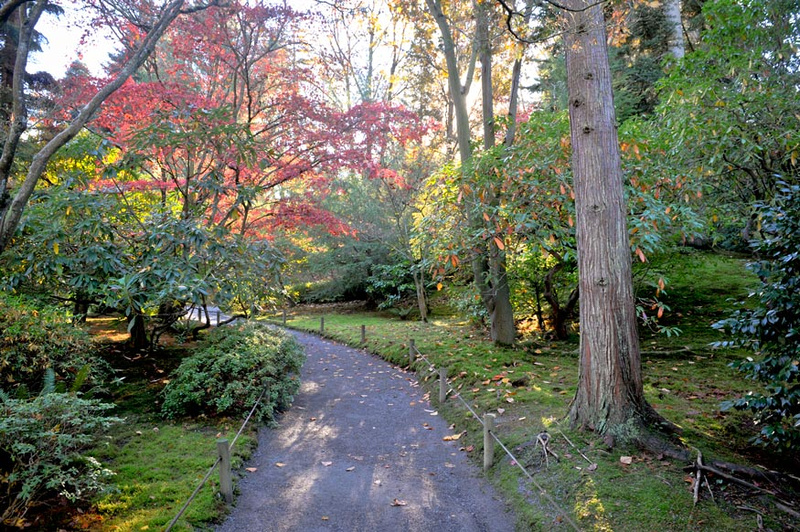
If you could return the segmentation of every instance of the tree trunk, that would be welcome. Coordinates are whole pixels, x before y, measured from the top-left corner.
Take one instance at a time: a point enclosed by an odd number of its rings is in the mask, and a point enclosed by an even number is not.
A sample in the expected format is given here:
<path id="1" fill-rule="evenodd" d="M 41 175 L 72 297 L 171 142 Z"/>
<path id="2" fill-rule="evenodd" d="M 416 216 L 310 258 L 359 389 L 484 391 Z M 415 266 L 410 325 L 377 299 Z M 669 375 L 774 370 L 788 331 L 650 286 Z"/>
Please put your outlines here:
<path id="1" fill-rule="evenodd" d="M 568 27 L 565 39 L 576 212 L 576 227 L 579 275 L 580 315 L 579 384 L 569 415 L 572 425 L 618 436 L 635 437 L 636 426 L 640 427 L 658 417 L 644 399 L 640 356 L 632 284 L 631 262 L 621 166 L 606 41 L 603 4 L 587 4 L 592 0 L 572 0 L 567 6 L 573 10 L 564 13 Z"/>
<path id="2" fill-rule="evenodd" d="M 508 283 L 505 253 L 500 250 L 490 258 L 490 270 L 492 278 L 493 304 L 491 317 L 491 337 L 494 343 L 501 345 L 512 345 L 516 338 L 516 329 L 513 310 L 510 300 L 510 289 Z"/>
<path id="3" fill-rule="evenodd" d="M 490 241 L 484 248 L 489 257 L 488 261 L 479 261 L 478 266 L 488 265 L 488 270 L 480 272 L 474 281 L 481 283 L 480 290 L 487 294 L 484 298 L 490 317 L 490 337 L 497 345 L 512 345 L 516 338 L 516 331 L 513 310 L 510 300 L 510 290 L 508 282 L 505 252 Z M 492 65 L 492 51 L 489 30 L 489 2 L 473 2 L 476 18 L 476 35 L 481 66 L 481 80 L 484 150 L 491 150 L 495 145 L 495 123 L 493 102 Z M 516 102 L 516 94 L 512 94 L 510 106 L 515 112 Z M 493 195 L 487 199 L 492 206 L 497 205 L 497 198 Z M 482 225 L 482 220 L 476 219 L 476 225 Z"/>
<path id="4" fill-rule="evenodd" d="M 681 14 L 681 0 L 665 0 L 664 5 L 664 14 L 670 26 L 669 51 L 672 56 L 677 60 L 685 56 L 685 45 L 683 33 L 683 28 Z"/>
<path id="5" fill-rule="evenodd" d="M 86 323 L 89 309 L 91 302 L 87 298 L 85 294 L 80 292 L 75 295 L 75 299 L 73 309 L 73 322 L 81 324 Z"/>
<path id="6" fill-rule="evenodd" d="M 428 321 L 427 316 L 428 312 L 427 307 L 427 301 L 424 282 L 424 274 L 420 267 L 415 267 L 413 273 L 413 277 L 415 285 L 418 306 L 420 314 L 420 320 L 424 322 Z"/>
<path id="7" fill-rule="evenodd" d="M 150 346 L 147 336 L 145 324 L 145 317 L 135 312 L 129 320 L 129 326 L 128 324 L 131 345 L 134 350 L 147 350 Z"/>

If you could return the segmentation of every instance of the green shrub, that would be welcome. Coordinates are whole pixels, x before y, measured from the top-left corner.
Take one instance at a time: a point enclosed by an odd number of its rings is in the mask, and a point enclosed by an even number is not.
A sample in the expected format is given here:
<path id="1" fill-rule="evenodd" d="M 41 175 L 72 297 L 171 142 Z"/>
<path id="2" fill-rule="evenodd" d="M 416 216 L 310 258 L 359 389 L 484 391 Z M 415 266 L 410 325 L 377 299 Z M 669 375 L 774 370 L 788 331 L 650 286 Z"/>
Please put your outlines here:
<path id="1" fill-rule="evenodd" d="M 759 276 L 762 285 L 750 296 L 757 300 L 751 307 L 735 311 L 731 317 L 715 324 L 716 328 L 727 330 L 732 336 L 732 341 L 718 342 L 717 346 L 740 346 L 752 350 L 755 356 L 732 364 L 732 366 L 763 385 L 763 393 L 750 393 L 740 398 L 723 403 L 723 409 L 751 410 L 762 429 L 755 443 L 781 448 L 788 451 L 800 449 L 800 335 L 800 202 L 800 186 L 782 184 L 780 192 L 771 203 L 758 205 L 764 239 L 753 243 L 759 259 L 748 267 Z"/>
<path id="2" fill-rule="evenodd" d="M 305 358 L 301 347 L 292 337 L 278 330 L 253 322 L 214 329 L 209 335 L 207 346 L 184 360 L 172 376 L 164 391 L 165 398 L 162 407 L 162 413 L 169 418 L 199 414 L 237 416 L 250 410 L 264 389 L 265 394 L 255 415 L 257 419 L 267 422 L 272 421 L 275 413 L 288 407 L 299 387 L 298 373 Z"/>
<path id="3" fill-rule="evenodd" d="M 0 392 L 0 504 L 3 525 L 23 526 L 26 513 L 35 506 L 56 502 L 62 497 L 72 504 L 88 501 L 91 496 L 106 489 L 106 480 L 113 474 L 93 458 L 82 453 L 93 444 L 97 431 L 121 420 L 103 415 L 112 405 L 82 398 L 75 394 L 61 393 L 45 393 L 32 399 L 13 399 Z"/>
<path id="4" fill-rule="evenodd" d="M 105 362 L 96 355 L 93 344 L 87 332 L 72 325 L 65 315 L 58 309 L 37 304 L 28 298 L 0 296 L 0 384 L 5 391 L 15 389 L 21 397 L 25 395 L 24 390 L 41 390 L 46 369 L 52 369 L 55 374 L 57 385 L 65 390 L 72 389 L 79 376 L 89 384 L 100 384 L 108 375 L 110 370 Z"/>

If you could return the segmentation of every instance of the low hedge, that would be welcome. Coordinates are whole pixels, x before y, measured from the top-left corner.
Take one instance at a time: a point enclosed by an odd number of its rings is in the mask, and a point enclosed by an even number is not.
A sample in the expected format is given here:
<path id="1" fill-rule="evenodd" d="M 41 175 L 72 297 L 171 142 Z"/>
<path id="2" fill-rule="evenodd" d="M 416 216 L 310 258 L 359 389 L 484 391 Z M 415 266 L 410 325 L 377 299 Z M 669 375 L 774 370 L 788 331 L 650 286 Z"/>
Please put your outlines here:
<path id="1" fill-rule="evenodd" d="M 164 391 L 162 414 L 168 418 L 187 416 L 208 415 L 237 417 L 249 411 L 264 390 L 264 396 L 253 417 L 263 422 L 272 422 L 276 413 L 286 409 L 290 404 L 299 387 L 299 372 L 305 359 L 302 348 L 293 337 L 281 331 L 262 324 L 245 322 L 212 330 L 208 336 L 207 345 L 193 355 L 184 359 L 172 376 Z"/>

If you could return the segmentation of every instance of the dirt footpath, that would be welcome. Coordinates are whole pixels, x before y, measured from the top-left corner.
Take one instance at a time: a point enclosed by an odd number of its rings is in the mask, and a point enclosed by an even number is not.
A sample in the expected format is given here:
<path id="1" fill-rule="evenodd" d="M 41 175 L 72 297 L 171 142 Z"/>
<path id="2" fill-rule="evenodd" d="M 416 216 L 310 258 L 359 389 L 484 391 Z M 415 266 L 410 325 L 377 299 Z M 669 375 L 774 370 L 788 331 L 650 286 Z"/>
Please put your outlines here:
<path id="1" fill-rule="evenodd" d="M 459 442 L 445 442 L 442 438 L 453 433 L 425 399 L 412 374 L 399 370 L 372 355 L 303 333 L 294 333 L 305 347 L 308 359 L 302 371 L 302 386 L 292 408 L 279 419 L 279 428 L 261 430 L 258 449 L 247 467 L 257 468 L 238 483 L 240 493 L 230 516 L 217 531 L 318 531 L 375 532 L 398 531 L 423 532 L 514 531 L 515 519 L 475 465 L 468 460 Z"/>

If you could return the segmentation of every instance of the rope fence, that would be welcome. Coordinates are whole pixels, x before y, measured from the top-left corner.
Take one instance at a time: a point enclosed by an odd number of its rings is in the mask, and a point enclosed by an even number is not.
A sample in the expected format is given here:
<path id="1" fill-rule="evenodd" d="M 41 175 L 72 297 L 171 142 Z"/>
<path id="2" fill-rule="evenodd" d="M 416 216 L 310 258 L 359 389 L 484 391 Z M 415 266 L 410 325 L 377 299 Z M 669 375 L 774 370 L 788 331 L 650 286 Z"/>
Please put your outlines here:
<path id="1" fill-rule="evenodd" d="M 484 441 L 484 471 L 492 467 L 494 462 L 494 442 L 498 444 L 511 460 L 511 463 L 516 465 L 539 492 L 575 531 L 580 531 L 580 529 L 570 516 L 536 480 L 520 461 L 497 436 L 494 430 L 495 415 L 487 412 L 482 419 L 466 400 L 457 392 L 453 388 L 449 388 L 446 376 L 446 368 L 439 368 L 439 402 L 444 403 L 449 395 L 458 399 L 461 403 L 483 427 Z M 414 369 L 414 364 L 418 358 L 422 360 L 428 365 L 430 375 L 436 372 L 435 366 L 416 346 L 414 339 L 409 340 L 409 369 Z M 546 441 L 542 441 L 540 435 L 539 440 L 542 445 L 546 461 L 548 451 L 546 447 Z"/>
<path id="2" fill-rule="evenodd" d="M 448 396 L 458 399 L 461 403 L 482 426 L 484 438 L 484 472 L 494 465 L 494 446 L 496 442 L 510 459 L 512 464 L 517 466 L 539 493 L 563 519 L 573 529 L 580 532 L 580 528 L 570 516 L 532 475 L 522 463 L 500 439 L 496 434 L 494 428 L 495 414 L 487 413 L 481 418 L 472 406 L 457 391 L 449 386 L 447 375 L 447 368 L 442 367 L 437 370 L 436 365 L 427 358 L 417 347 L 414 338 L 409 338 L 408 359 L 408 369 L 415 371 L 415 364 L 420 360 L 425 361 L 427 373 L 422 376 L 426 379 L 438 373 L 439 389 L 439 404 L 444 403 Z M 542 446 L 546 461 L 548 453 L 556 455 L 547 448 L 548 435 L 544 433 L 537 436 L 537 440 Z M 366 343 L 366 326 L 361 324 L 361 345 Z M 320 335 L 325 333 L 325 318 L 320 316 L 319 331 Z M 221 459 L 218 459 L 192 497 L 193 498 Z M 285 327 L 287 320 L 287 313 L 284 308 L 281 317 L 282 323 Z M 176 517 L 167 532 L 183 512 L 185 508 Z M 561 433 L 571 446 L 575 447 L 562 432 Z M 583 453 L 578 450 L 585 460 L 591 462 Z"/>
<path id="3" fill-rule="evenodd" d="M 166 527 L 165 532 L 170 532 L 212 475 L 217 466 L 220 466 L 220 493 L 228 504 L 233 503 L 233 489 L 230 457 L 230 453 L 239 437 L 255 412 L 266 392 L 266 388 L 264 388 L 229 445 L 227 439 L 220 439 L 216 441 L 218 455 L 216 460 L 190 496 L 186 501 L 179 511 Z"/>

